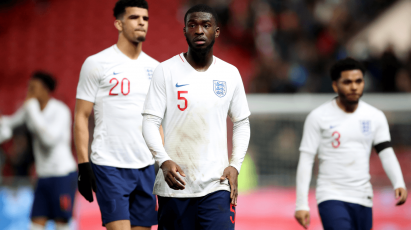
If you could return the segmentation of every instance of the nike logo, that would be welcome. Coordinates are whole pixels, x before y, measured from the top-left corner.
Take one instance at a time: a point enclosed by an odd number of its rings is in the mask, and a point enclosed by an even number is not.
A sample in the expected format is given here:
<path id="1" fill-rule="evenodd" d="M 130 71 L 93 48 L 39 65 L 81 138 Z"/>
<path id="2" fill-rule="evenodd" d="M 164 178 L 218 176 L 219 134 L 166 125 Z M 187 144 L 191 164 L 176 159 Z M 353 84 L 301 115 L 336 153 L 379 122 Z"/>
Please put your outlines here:
<path id="1" fill-rule="evenodd" d="M 79 174 L 78 181 L 80 181 L 81 174 L 80 176 Z"/>
<path id="2" fill-rule="evenodd" d="M 330 129 L 332 129 L 336 127 L 338 125 L 333 125 L 335 126 L 330 126 Z"/>
<path id="3" fill-rule="evenodd" d="M 178 85 L 178 83 L 176 83 L 176 87 L 180 87 L 185 86 L 190 84 L 181 85 Z"/>
<path id="4" fill-rule="evenodd" d="M 117 75 L 121 73 L 119 72 L 115 73 L 117 72 L 113 72 L 113 75 Z"/>

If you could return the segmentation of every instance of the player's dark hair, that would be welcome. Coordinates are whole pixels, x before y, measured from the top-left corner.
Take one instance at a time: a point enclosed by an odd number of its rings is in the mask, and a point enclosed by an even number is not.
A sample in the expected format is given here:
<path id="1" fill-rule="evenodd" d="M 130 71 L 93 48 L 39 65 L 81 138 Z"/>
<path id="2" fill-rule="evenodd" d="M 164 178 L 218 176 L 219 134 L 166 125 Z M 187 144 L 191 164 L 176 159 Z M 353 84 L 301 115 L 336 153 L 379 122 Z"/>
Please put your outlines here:
<path id="1" fill-rule="evenodd" d="M 148 10 L 148 3 L 145 1 L 147 0 L 119 0 L 115 5 L 115 6 L 113 10 L 113 14 L 116 19 L 121 19 L 125 12 L 127 7 L 134 7 L 143 8 Z"/>
<path id="2" fill-rule="evenodd" d="M 52 92 L 55 90 L 56 86 L 56 82 L 53 76 L 50 74 L 46 72 L 42 71 L 37 71 L 32 74 L 32 79 L 35 79 L 40 80 L 49 91 Z"/>
<path id="3" fill-rule="evenodd" d="M 337 81 L 341 76 L 341 72 L 349 70 L 360 70 L 363 74 L 364 75 L 366 71 L 365 67 L 360 62 L 355 60 L 355 59 L 348 57 L 347 58 L 339 60 L 331 67 L 330 72 L 331 77 L 332 81 Z"/>
<path id="4" fill-rule="evenodd" d="M 216 25 L 218 25 L 218 19 L 216 11 L 211 7 L 207 5 L 203 4 L 199 4 L 191 7 L 186 13 L 184 17 L 184 22 L 185 26 L 186 24 L 187 15 L 191 13 L 200 12 L 210 13 L 213 17 L 215 21 Z"/>

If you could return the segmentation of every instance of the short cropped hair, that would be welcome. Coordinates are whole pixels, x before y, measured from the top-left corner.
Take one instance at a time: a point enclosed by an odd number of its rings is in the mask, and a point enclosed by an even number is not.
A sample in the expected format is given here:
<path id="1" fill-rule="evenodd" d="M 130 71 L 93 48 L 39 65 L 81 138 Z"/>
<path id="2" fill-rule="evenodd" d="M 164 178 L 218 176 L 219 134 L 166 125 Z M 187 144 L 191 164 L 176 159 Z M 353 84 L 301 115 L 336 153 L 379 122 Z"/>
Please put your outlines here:
<path id="1" fill-rule="evenodd" d="M 199 4 L 191 7 L 186 13 L 184 17 L 184 22 L 185 26 L 186 24 L 187 15 L 191 13 L 200 12 L 210 13 L 213 17 L 216 23 L 217 26 L 218 24 L 218 19 L 216 11 L 211 7 L 207 5 L 203 4 Z"/>
<path id="2" fill-rule="evenodd" d="M 148 2 L 147 4 L 146 0 L 119 0 L 115 5 L 114 9 L 113 10 L 113 14 L 116 19 L 121 19 L 123 16 L 125 12 L 127 7 L 134 7 L 143 8 L 148 10 Z"/>
<path id="3" fill-rule="evenodd" d="M 49 91 L 52 92 L 55 90 L 56 86 L 56 81 L 52 75 L 46 72 L 42 71 L 37 71 L 32 74 L 32 79 L 35 79 L 40 80 Z"/>
<path id="4" fill-rule="evenodd" d="M 331 77 L 332 81 L 337 81 L 341 76 L 341 72 L 349 70 L 360 70 L 363 74 L 364 75 L 366 71 L 366 70 L 362 63 L 359 62 L 352 58 L 348 57 L 344 59 L 338 61 L 331 67 L 330 72 Z"/>

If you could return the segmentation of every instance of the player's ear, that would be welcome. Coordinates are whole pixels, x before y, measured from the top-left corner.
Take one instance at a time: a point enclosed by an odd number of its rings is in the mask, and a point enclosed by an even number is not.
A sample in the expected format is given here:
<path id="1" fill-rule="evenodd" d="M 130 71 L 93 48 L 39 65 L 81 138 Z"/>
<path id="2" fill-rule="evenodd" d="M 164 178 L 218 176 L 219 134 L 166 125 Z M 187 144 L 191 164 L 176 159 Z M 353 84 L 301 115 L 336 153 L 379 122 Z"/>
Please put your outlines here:
<path id="1" fill-rule="evenodd" d="M 334 91 L 334 92 L 338 94 L 337 80 L 333 80 L 332 83 L 332 87 Z"/>
<path id="2" fill-rule="evenodd" d="M 122 21 L 117 19 L 117 20 L 114 21 L 114 25 L 116 29 L 120 32 L 122 32 L 123 28 L 122 27 Z"/>
<path id="3" fill-rule="evenodd" d="M 215 32 L 215 36 L 216 38 L 219 37 L 220 33 L 220 28 L 217 26 L 216 25 Z"/>
<path id="4" fill-rule="evenodd" d="M 183 28 L 184 35 L 186 35 L 186 27 Z"/>

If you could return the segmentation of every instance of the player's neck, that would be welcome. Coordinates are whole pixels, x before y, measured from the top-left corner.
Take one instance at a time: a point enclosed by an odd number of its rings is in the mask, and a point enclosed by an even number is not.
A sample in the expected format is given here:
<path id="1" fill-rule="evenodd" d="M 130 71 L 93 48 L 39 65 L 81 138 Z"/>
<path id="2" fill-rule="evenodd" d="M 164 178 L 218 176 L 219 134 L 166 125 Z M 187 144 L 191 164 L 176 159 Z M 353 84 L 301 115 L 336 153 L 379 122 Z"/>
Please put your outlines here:
<path id="1" fill-rule="evenodd" d="M 42 112 L 47 105 L 51 97 L 50 96 L 46 96 L 48 97 L 40 98 L 38 100 L 40 105 L 40 109 Z"/>
<path id="2" fill-rule="evenodd" d="M 355 111 L 358 107 L 358 103 L 350 103 L 347 101 L 340 98 L 342 97 L 337 97 L 336 100 L 336 102 L 339 108 L 343 110 L 344 112 L 349 113 L 354 113 Z"/>
<path id="3" fill-rule="evenodd" d="M 142 50 L 142 42 L 137 42 L 139 43 L 133 42 L 132 42 L 128 40 L 122 36 L 119 36 L 119 38 L 117 44 L 118 49 L 129 58 L 134 60 L 138 58 Z"/>
<path id="4" fill-rule="evenodd" d="M 211 48 L 206 52 L 202 53 L 198 53 L 189 48 L 187 53 L 184 53 L 184 56 L 189 64 L 196 70 L 200 72 L 204 72 L 208 70 L 213 61 L 213 48 Z"/>

